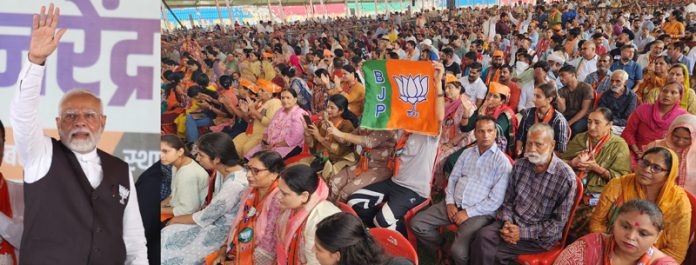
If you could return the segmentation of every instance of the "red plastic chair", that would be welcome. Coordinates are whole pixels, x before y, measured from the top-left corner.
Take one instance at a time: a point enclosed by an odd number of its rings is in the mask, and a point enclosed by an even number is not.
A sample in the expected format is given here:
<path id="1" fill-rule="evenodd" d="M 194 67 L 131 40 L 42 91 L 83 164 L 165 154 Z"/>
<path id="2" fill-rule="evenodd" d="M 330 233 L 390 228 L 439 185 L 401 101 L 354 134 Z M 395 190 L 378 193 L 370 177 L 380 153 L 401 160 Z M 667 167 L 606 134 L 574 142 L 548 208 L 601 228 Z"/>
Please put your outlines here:
<path id="1" fill-rule="evenodd" d="M 576 178 L 577 184 L 577 190 L 576 199 L 573 207 L 571 211 L 563 234 L 563 238 L 551 249 L 547 251 L 539 253 L 531 254 L 520 255 L 516 260 L 517 263 L 528 265 L 548 265 L 552 264 L 565 247 L 565 243 L 574 217 L 575 212 L 579 204 L 581 203 L 584 191 L 581 178 Z"/>
<path id="2" fill-rule="evenodd" d="M 413 231 L 410 226 L 411 220 L 417 213 L 426 207 L 431 203 L 431 199 L 429 198 L 424 201 L 424 202 L 413 208 L 408 211 L 404 217 L 404 221 L 405 221 L 408 239 L 414 249 L 417 249 L 417 240 L 415 235 Z"/>
<path id="3" fill-rule="evenodd" d="M 682 264 L 696 264 L 696 196 L 688 192 L 686 192 L 690 202 L 692 211 L 691 214 L 690 237 L 689 238 L 689 246 L 685 260 Z"/>
<path id="4" fill-rule="evenodd" d="M 373 237 L 384 249 L 387 254 L 391 256 L 395 256 L 404 257 L 412 261 L 416 265 L 418 265 L 418 258 L 416 250 L 412 247 L 407 239 L 402 236 L 399 232 L 385 228 L 371 228 L 369 231 Z"/>
<path id="5" fill-rule="evenodd" d="M 345 203 L 341 202 L 335 202 L 336 206 L 343 212 L 349 213 L 357 217 L 359 217 L 357 213 L 355 212 L 353 208 Z"/>

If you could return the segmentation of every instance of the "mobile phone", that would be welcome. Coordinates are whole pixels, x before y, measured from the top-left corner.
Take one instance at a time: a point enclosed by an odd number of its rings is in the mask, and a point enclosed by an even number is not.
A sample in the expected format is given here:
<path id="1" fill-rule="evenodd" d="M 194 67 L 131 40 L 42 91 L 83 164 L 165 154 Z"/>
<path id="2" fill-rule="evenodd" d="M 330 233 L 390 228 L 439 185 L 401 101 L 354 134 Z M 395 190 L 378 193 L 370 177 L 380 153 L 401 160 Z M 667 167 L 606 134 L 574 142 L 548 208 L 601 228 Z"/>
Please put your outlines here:
<path id="1" fill-rule="evenodd" d="M 306 124 L 308 127 L 312 125 L 313 125 L 313 123 L 309 116 L 305 115 L 303 115 L 304 120 Z"/>

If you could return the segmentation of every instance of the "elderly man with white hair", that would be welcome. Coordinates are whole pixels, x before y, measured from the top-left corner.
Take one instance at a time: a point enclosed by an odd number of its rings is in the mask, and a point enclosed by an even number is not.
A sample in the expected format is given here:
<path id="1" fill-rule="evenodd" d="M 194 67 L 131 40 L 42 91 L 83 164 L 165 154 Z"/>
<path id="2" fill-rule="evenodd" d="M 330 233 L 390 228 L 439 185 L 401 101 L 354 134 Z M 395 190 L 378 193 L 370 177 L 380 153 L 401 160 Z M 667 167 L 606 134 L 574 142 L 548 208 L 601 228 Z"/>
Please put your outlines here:
<path id="1" fill-rule="evenodd" d="M 25 216 L 21 248 L 20 264 L 148 264 L 143 225 L 138 204 L 135 186 L 127 163 L 96 148 L 106 123 L 101 100 L 90 92 L 82 90 L 71 90 L 61 99 L 56 124 L 60 137 L 60 141 L 44 135 L 38 118 L 39 100 L 46 59 L 56 48 L 66 29 L 56 30 L 60 11 L 51 4 L 46 14 L 46 8 L 42 6 L 40 15 L 34 15 L 28 59 L 19 75 L 18 87 L 10 108 L 16 145 L 20 161 L 24 168 Z"/>
<path id="2" fill-rule="evenodd" d="M 497 215 L 497 221 L 482 228 L 472 243 L 470 251 L 477 254 L 470 257 L 470 264 L 507 264 L 514 260 L 518 255 L 537 253 L 551 249 L 562 237 L 564 228 L 568 220 L 575 198 L 577 185 L 576 176 L 571 167 L 553 153 L 555 143 L 553 130 L 548 124 L 538 123 L 529 128 L 524 158 L 517 159 L 513 167 L 512 174 L 509 180 L 503 204 Z"/>
<path id="3" fill-rule="evenodd" d="M 599 100 L 598 107 L 604 107 L 609 109 L 613 112 L 612 129 L 612 133 L 619 135 L 622 133 L 625 126 L 630 115 L 637 107 L 637 96 L 633 90 L 627 89 L 626 84 L 629 74 L 622 70 L 615 70 L 610 77 L 611 87 L 611 91 L 607 91 L 602 94 Z"/>

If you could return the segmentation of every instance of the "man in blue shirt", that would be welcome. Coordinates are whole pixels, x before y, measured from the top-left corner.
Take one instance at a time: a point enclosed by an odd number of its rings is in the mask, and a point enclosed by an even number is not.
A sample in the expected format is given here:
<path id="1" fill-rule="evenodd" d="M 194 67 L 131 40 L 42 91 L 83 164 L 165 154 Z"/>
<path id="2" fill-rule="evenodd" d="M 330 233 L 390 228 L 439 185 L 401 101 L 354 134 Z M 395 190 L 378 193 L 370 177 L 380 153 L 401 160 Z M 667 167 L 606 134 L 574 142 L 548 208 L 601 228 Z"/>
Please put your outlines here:
<path id="1" fill-rule="evenodd" d="M 443 237 L 438 231 L 438 227 L 453 224 L 458 226 L 450 255 L 455 264 L 467 264 L 469 259 L 469 246 L 479 229 L 495 221 L 494 215 L 503 202 L 512 166 L 504 151 L 500 150 L 495 142 L 497 132 L 495 120 L 492 116 L 480 116 L 476 122 L 475 135 L 477 145 L 463 151 L 449 177 L 445 200 L 432 206 L 414 217 L 411 222 L 411 226 L 418 240 L 430 251 L 435 252 L 440 248 L 443 242 Z"/>
<path id="2" fill-rule="evenodd" d="M 626 89 L 632 90 L 637 87 L 642 83 L 643 75 L 642 69 L 640 65 L 636 63 L 633 59 L 635 51 L 635 47 L 631 45 L 624 45 L 621 49 L 621 56 L 620 60 L 614 62 L 610 69 L 612 72 L 618 70 L 624 70 L 629 75 L 628 79 L 626 83 Z"/>

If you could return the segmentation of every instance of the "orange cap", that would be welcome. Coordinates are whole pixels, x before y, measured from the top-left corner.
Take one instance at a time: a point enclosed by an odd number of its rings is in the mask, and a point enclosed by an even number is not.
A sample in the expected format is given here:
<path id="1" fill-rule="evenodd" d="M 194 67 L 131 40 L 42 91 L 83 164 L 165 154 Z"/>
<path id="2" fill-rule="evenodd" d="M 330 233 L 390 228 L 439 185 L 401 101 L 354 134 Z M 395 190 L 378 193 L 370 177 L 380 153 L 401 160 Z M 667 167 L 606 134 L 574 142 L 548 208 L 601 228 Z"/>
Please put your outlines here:
<path id="1" fill-rule="evenodd" d="M 489 86 L 489 93 L 497 94 L 501 94 L 506 96 L 507 98 L 510 94 L 510 89 L 509 87 L 504 85 L 497 82 L 491 82 Z"/>
<path id="2" fill-rule="evenodd" d="M 258 79 L 256 83 L 256 85 L 259 89 L 263 89 L 268 92 L 274 93 L 278 93 L 283 89 L 280 86 L 270 81 L 261 79 Z"/>
<path id="3" fill-rule="evenodd" d="M 323 55 L 324 57 L 328 56 L 333 55 L 333 52 L 329 51 L 331 50 L 325 49 L 324 48 Z"/>
<path id="4" fill-rule="evenodd" d="M 272 58 L 273 56 L 273 54 L 271 53 L 265 52 L 264 51 L 262 55 L 266 58 Z"/>
<path id="5" fill-rule="evenodd" d="M 460 82 L 460 81 L 457 77 L 452 74 L 449 74 L 449 72 L 446 76 L 445 81 L 446 84 L 454 82 Z"/>
<path id="6" fill-rule="evenodd" d="M 257 92 L 256 85 L 250 81 L 242 78 L 241 80 L 240 78 L 240 84 L 241 86 L 246 88 L 250 90 L 255 93 Z"/>
<path id="7" fill-rule="evenodd" d="M 560 31 L 562 28 L 560 24 L 556 24 L 558 25 L 554 25 L 552 28 L 552 30 Z"/>
<path id="8" fill-rule="evenodd" d="M 504 52 L 500 50 L 496 50 L 493 54 L 493 57 L 504 57 Z"/>

